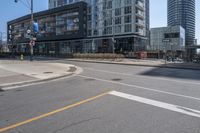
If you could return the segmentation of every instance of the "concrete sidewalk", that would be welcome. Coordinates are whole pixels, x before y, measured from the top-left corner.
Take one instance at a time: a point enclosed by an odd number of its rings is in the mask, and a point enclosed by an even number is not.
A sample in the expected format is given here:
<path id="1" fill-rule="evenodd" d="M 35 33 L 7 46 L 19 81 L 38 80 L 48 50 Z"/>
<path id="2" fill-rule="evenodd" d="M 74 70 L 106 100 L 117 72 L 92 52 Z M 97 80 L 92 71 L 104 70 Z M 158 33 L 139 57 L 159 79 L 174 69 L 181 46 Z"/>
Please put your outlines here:
<path id="1" fill-rule="evenodd" d="M 63 77 L 71 75 L 75 73 L 77 69 L 77 67 L 73 65 L 67 64 L 56 63 L 52 63 L 41 61 L 32 61 L 34 62 L 26 61 L 6 60 L 0 60 L 0 88 L 10 87 L 13 86 L 26 84 L 39 82 L 46 81 Z"/>
<path id="2" fill-rule="evenodd" d="M 148 60 L 132 59 L 127 59 L 111 60 L 100 60 L 84 59 L 68 59 L 68 61 L 86 62 L 95 63 L 100 63 L 113 64 L 126 65 L 141 66 L 154 67 L 169 68 L 182 69 L 199 70 L 200 70 L 200 64 L 188 63 L 183 63 L 185 62 L 179 63 L 167 62 L 166 65 L 164 60 Z"/>

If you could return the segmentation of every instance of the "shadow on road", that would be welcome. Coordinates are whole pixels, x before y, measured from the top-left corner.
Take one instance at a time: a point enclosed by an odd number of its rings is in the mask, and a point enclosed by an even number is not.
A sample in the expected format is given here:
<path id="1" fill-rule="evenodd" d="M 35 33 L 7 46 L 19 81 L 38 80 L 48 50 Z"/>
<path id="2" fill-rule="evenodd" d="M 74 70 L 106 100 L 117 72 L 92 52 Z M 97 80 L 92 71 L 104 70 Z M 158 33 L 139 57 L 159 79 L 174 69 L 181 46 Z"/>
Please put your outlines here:
<path id="1" fill-rule="evenodd" d="M 185 65 L 189 65 L 191 64 L 180 63 L 178 64 L 171 64 L 169 65 L 175 67 L 177 66 L 181 68 L 177 69 L 178 68 L 164 68 L 164 65 L 160 67 L 157 67 L 147 71 L 140 73 L 140 75 L 151 76 L 160 77 L 177 78 L 182 79 L 199 80 L 200 82 L 200 70 L 190 69 L 185 69 L 183 68 L 187 66 Z M 196 64 L 195 65 L 195 66 L 196 67 L 192 66 L 189 67 L 194 67 L 194 68 L 197 67 L 198 65 L 200 69 L 200 65 L 198 63 L 197 66 L 196 65 Z M 181 66 L 182 66 L 183 66 L 182 69 Z"/>

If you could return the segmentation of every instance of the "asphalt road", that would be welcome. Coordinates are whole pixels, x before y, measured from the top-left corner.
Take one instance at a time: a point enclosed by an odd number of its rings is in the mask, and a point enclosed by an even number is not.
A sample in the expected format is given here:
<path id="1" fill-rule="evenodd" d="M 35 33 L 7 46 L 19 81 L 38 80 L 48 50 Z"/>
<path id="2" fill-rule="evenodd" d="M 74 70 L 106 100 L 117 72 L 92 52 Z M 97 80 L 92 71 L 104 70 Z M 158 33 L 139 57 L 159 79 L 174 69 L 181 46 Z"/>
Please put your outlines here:
<path id="1" fill-rule="evenodd" d="M 0 132 L 13 133 L 200 133 L 200 71 L 177 69 L 158 68 L 148 67 L 130 66 L 106 64 L 87 63 L 63 61 L 56 61 L 59 62 L 73 64 L 82 68 L 83 72 L 76 76 L 42 84 L 21 87 L 0 93 Z"/>

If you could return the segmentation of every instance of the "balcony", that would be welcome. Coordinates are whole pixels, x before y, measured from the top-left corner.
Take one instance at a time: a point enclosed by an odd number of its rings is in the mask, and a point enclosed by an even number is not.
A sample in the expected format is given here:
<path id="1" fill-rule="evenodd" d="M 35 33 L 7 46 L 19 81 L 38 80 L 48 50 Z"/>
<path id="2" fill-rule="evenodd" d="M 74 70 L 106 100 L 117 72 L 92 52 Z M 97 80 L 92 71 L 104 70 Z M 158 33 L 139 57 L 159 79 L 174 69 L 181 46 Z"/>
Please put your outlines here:
<path id="1" fill-rule="evenodd" d="M 143 8 L 145 8 L 144 3 L 140 2 L 142 1 L 137 1 L 135 7 L 136 5 L 136 8 L 142 11 L 146 10 Z"/>
<path id="2" fill-rule="evenodd" d="M 136 26 L 136 34 L 140 35 L 144 35 L 144 31 L 143 28 Z"/>
<path id="3" fill-rule="evenodd" d="M 143 20 L 137 19 L 135 24 L 139 27 L 144 28 L 145 26 L 145 24 Z"/>
<path id="4" fill-rule="evenodd" d="M 144 27 L 146 26 L 144 24 L 136 22 L 135 24 L 139 27 L 145 28 Z"/>
<path id="5" fill-rule="evenodd" d="M 142 19 L 140 20 L 144 20 L 144 14 L 139 12 L 135 12 L 137 13 L 135 14 L 137 18 Z"/>

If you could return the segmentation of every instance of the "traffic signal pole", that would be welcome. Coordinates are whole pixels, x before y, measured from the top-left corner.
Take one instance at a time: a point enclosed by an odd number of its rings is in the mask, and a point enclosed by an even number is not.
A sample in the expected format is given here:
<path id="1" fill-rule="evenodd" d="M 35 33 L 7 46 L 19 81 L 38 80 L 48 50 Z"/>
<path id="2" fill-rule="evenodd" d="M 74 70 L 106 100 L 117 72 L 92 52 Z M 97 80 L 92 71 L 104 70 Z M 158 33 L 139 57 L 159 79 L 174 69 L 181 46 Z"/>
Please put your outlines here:
<path id="1" fill-rule="evenodd" d="M 33 0 L 31 0 L 31 35 L 30 42 L 34 41 L 33 40 L 34 31 L 33 30 L 33 20 L 34 22 L 33 17 Z M 33 45 L 34 44 L 30 43 L 30 61 L 33 61 Z"/>
<path id="2" fill-rule="evenodd" d="M 33 0 L 31 0 L 30 3 L 30 7 L 27 7 L 30 9 L 31 13 L 31 22 L 30 23 L 31 27 L 30 25 L 31 29 L 30 27 L 31 32 L 29 33 L 31 33 L 30 40 L 30 61 L 34 60 L 33 59 L 33 52 L 34 54 L 33 47 L 33 43 L 31 42 L 36 41 L 32 38 L 34 38 L 34 31 L 33 26 L 34 20 L 33 16 L 34 18 L 33 13 Z M 16 3 L 21 0 L 14 0 L 15 4 Z"/>

